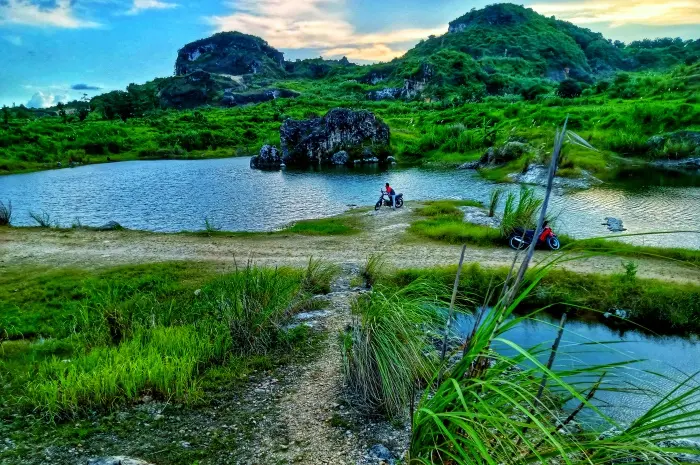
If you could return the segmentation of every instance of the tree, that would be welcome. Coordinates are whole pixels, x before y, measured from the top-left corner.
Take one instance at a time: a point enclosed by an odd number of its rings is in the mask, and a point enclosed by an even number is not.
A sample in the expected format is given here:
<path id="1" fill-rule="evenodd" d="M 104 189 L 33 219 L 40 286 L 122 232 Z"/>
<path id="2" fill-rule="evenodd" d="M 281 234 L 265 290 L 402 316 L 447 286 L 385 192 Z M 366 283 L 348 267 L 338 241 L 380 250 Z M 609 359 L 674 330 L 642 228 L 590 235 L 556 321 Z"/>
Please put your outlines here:
<path id="1" fill-rule="evenodd" d="M 560 83 L 558 89 L 557 93 L 560 97 L 567 98 L 574 98 L 580 96 L 582 91 L 581 86 L 578 82 L 572 79 L 566 79 Z"/>
<path id="2" fill-rule="evenodd" d="M 2 109 L 3 117 L 3 121 L 6 126 L 9 125 L 10 115 L 10 111 L 8 107 L 7 106 L 3 106 Z"/>
<path id="3" fill-rule="evenodd" d="M 58 110 L 58 114 L 62 119 L 64 123 L 67 123 L 67 113 L 65 109 L 65 104 L 61 102 L 60 102 L 55 106 Z"/>

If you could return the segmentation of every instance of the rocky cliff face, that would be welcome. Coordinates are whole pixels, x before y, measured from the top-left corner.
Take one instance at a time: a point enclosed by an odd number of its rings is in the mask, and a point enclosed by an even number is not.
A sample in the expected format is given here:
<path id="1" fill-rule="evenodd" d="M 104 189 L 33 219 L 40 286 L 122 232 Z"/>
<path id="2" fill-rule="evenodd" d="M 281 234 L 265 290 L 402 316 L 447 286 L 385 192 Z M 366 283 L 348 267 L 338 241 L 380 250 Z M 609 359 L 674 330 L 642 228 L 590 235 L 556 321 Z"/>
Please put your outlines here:
<path id="1" fill-rule="evenodd" d="M 179 50 L 175 68 L 175 75 L 184 75 L 197 71 L 204 71 L 212 73 L 233 75 L 260 74 L 271 76 L 278 76 L 284 73 L 284 55 L 258 37 L 237 32 L 224 32 L 188 44 Z"/>
<path id="2" fill-rule="evenodd" d="M 314 164 L 337 164 L 340 157 L 332 158 L 338 151 L 346 151 L 345 164 L 360 159 L 367 159 L 375 157 L 381 160 L 386 159 L 390 142 L 390 131 L 388 126 L 369 111 L 356 111 L 338 108 L 330 111 L 323 117 L 304 120 L 285 120 L 280 130 L 281 151 L 284 163 L 290 166 L 306 166 Z"/>

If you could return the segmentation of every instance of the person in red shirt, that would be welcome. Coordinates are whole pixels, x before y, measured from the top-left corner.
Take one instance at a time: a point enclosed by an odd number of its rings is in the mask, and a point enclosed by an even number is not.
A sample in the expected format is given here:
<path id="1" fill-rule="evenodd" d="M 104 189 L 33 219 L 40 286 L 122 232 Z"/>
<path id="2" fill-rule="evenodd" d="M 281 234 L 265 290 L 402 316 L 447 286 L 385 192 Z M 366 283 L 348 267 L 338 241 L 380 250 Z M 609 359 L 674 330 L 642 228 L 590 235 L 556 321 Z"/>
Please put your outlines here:
<path id="1" fill-rule="evenodd" d="M 391 187 L 389 183 L 386 183 L 385 186 L 387 195 L 390 197 L 391 201 L 391 206 L 395 211 L 395 194 L 396 196 L 394 189 Z"/>

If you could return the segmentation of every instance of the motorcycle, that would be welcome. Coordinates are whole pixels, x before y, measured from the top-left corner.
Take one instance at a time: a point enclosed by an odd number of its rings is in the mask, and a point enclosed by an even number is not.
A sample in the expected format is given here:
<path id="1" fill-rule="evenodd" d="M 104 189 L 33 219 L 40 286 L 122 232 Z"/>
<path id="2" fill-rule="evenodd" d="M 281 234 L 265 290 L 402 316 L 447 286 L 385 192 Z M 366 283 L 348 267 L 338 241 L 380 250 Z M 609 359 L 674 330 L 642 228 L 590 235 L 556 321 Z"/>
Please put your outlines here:
<path id="1" fill-rule="evenodd" d="M 379 210 L 383 206 L 392 207 L 391 201 L 391 197 L 390 197 L 385 190 L 381 190 L 381 195 L 379 199 L 375 205 L 375 210 Z M 395 208 L 401 208 L 404 202 L 403 199 L 403 194 L 400 193 L 395 195 Z"/>
<path id="2" fill-rule="evenodd" d="M 523 249 L 531 245 L 535 231 L 533 230 L 526 230 L 523 228 L 518 227 L 511 233 L 508 240 L 510 247 L 516 250 Z M 557 250 L 561 247 L 560 242 L 557 236 L 549 226 L 545 226 L 539 236 L 538 235 L 536 246 L 545 246 L 552 250 Z"/>

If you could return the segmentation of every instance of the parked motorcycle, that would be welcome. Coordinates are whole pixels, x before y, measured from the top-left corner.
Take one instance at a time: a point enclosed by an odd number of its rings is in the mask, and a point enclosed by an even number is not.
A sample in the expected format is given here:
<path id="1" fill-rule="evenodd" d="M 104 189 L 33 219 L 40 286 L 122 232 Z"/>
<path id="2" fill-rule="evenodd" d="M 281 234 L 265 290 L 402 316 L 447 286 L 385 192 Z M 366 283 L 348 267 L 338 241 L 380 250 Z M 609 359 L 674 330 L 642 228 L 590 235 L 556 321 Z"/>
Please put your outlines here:
<path id="1" fill-rule="evenodd" d="M 508 240 L 510 247 L 517 250 L 526 248 L 532 244 L 535 231 L 533 230 L 526 230 L 523 228 L 515 228 L 513 232 L 510 235 Z M 545 226 L 538 237 L 536 246 L 540 247 L 545 246 L 551 250 L 558 250 L 560 247 L 560 242 L 557 236 L 549 226 Z"/>
<path id="2" fill-rule="evenodd" d="M 379 210 L 383 206 L 391 207 L 391 198 L 385 190 L 381 190 L 381 195 L 379 199 L 375 205 L 375 210 Z M 400 193 L 395 195 L 395 208 L 401 208 L 404 202 L 403 199 L 403 195 L 404 194 Z"/>

